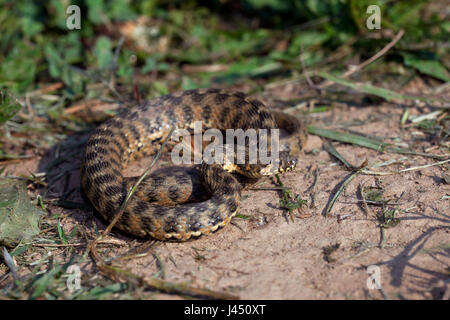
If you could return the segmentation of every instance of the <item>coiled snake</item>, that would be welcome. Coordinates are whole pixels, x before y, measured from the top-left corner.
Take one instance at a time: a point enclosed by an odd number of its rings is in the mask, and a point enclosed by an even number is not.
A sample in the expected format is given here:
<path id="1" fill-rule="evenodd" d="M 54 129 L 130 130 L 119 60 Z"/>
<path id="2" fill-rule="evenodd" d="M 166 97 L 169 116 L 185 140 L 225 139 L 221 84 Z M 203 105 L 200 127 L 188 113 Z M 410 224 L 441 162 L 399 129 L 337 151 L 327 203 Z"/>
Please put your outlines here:
<path id="1" fill-rule="evenodd" d="M 306 140 L 306 132 L 303 124 L 294 117 L 267 109 L 260 101 L 252 99 L 240 92 L 233 93 L 217 89 L 196 89 L 165 95 L 128 110 L 108 120 L 95 129 L 88 140 L 84 153 L 81 171 L 81 184 L 84 192 L 97 211 L 107 220 L 111 220 L 118 211 L 130 188 L 137 181 L 137 177 L 123 178 L 122 171 L 129 161 L 156 153 L 172 126 L 182 129 L 192 130 L 194 121 L 202 121 L 202 129 L 215 128 L 222 130 L 239 128 L 246 130 L 251 128 L 256 130 L 263 129 L 284 128 L 289 134 L 286 144 L 282 146 L 278 171 L 282 171 L 295 165 L 291 157 L 297 158 Z M 129 201 L 115 227 L 127 233 L 140 237 L 151 237 L 162 240 L 172 239 L 186 240 L 194 236 L 206 235 L 229 223 L 240 205 L 240 196 L 243 185 L 220 164 L 203 164 L 195 168 L 174 167 L 168 172 L 152 173 L 143 180 Z M 234 166 L 234 170 L 250 178 L 258 178 L 266 172 L 267 165 L 259 163 L 253 164 L 246 163 Z"/>

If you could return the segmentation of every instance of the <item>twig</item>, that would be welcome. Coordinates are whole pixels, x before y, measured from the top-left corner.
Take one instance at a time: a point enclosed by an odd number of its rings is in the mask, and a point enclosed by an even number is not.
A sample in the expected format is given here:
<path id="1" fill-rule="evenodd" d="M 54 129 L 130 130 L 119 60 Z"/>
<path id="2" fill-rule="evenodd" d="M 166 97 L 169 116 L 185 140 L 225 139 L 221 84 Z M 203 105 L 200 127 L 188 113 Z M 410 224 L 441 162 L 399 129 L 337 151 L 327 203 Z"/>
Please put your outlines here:
<path id="1" fill-rule="evenodd" d="M 445 160 L 430 164 L 426 165 L 419 166 L 408 168 L 393 172 L 379 172 L 362 169 L 361 172 L 362 173 L 370 175 L 382 175 L 380 176 L 393 175 L 398 174 L 410 171 L 423 169 L 434 166 L 440 165 L 446 163 L 450 161 L 450 159 L 446 159 L 448 160 Z"/>
<path id="2" fill-rule="evenodd" d="M 392 40 L 390 43 L 389 43 L 382 49 L 373 56 L 367 60 L 360 64 L 356 66 L 353 66 L 346 72 L 340 77 L 345 78 L 360 70 L 376 60 L 383 55 L 393 47 L 401 38 L 404 34 L 404 30 L 402 28 Z M 321 84 L 317 86 L 319 89 L 323 89 L 333 84 L 333 81 L 325 81 L 327 82 Z"/>
<path id="3" fill-rule="evenodd" d="M 316 185 L 317 185 L 320 172 L 320 170 L 318 166 L 314 168 L 313 172 L 314 180 L 312 185 L 308 188 L 308 192 L 310 193 L 311 197 L 310 209 L 311 208 L 316 208 L 316 203 L 315 205 L 316 199 Z"/>
<path id="4" fill-rule="evenodd" d="M 107 81 L 101 77 L 99 76 L 89 74 L 88 72 L 78 67 L 70 65 L 66 63 L 65 63 L 68 68 L 82 75 L 83 76 L 95 81 L 99 81 L 109 89 L 120 101 L 122 103 L 128 106 L 129 105 L 122 95 Z"/>
<path id="5" fill-rule="evenodd" d="M 234 299 L 238 299 L 239 297 L 223 292 L 218 292 L 207 289 L 200 288 L 196 288 L 189 285 L 183 283 L 179 284 L 159 279 L 155 279 L 148 277 L 141 277 L 131 272 L 124 270 L 111 266 L 105 266 L 110 272 L 119 273 L 128 277 L 128 278 L 132 278 L 151 288 L 168 293 L 173 293 L 192 296 L 203 297 L 211 299 L 222 299 L 227 300 Z"/>
<path id="6" fill-rule="evenodd" d="M 165 267 L 163 262 L 159 255 L 156 252 L 152 254 L 155 257 L 157 265 L 160 270 L 157 272 L 163 280 L 164 278 L 165 280 Z"/>
<path id="7" fill-rule="evenodd" d="M 321 93 L 321 88 L 320 88 L 314 84 L 309 76 L 308 72 L 306 72 L 306 67 L 303 56 L 304 52 L 303 43 L 300 48 L 300 56 L 299 56 L 302 68 L 302 72 L 309 86 L 315 90 L 319 93 Z"/>
<path id="8" fill-rule="evenodd" d="M 114 88 L 115 82 L 115 72 L 114 72 L 116 68 L 119 54 L 122 46 L 125 40 L 125 38 L 124 36 L 120 36 L 122 37 L 120 38 L 116 48 L 115 49 L 114 55 L 110 66 L 109 73 L 109 77 L 108 86 Z"/>
<path id="9" fill-rule="evenodd" d="M 393 47 L 401 38 L 404 34 L 404 30 L 402 28 L 392 40 L 390 43 L 389 43 L 381 50 L 376 54 L 364 62 L 349 70 L 345 73 L 344 72 L 343 77 L 347 77 L 365 67 L 369 64 L 376 60 L 383 55 Z"/>
<path id="10" fill-rule="evenodd" d="M 58 244 L 51 244 L 37 243 L 33 243 L 32 246 L 37 247 L 75 247 L 84 246 L 87 244 L 85 243 L 78 243 Z M 125 244 L 123 241 L 111 240 L 100 240 L 96 243 L 99 244 L 112 244 L 122 246 Z"/>

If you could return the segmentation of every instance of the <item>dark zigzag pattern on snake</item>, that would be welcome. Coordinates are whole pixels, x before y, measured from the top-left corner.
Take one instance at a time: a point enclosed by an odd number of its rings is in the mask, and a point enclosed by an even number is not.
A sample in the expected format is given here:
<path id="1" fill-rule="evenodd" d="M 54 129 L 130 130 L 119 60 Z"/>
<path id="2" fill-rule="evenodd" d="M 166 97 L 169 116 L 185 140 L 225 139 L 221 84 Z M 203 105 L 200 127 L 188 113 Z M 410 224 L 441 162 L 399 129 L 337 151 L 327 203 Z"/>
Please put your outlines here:
<path id="1" fill-rule="evenodd" d="M 105 122 L 95 129 L 88 140 L 84 153 L 81 172 L 81 186 L 89 200 L 105 220 L 111 221 L 124 200 L 129 189 L 136 181 L 137 177 L 123 178 L 122 171 L 129 161 L 155 154 L 172 126 L 182 129 L 192 129 L 193 121 L 202 121 L 203 129 L 214 128 L 221 130 L 241 128 L 242 130 L 284 128 L 290 134 L 287 145 L 289 156 L 298 157 L 306 138 L 306 130 L 302 123 L 295 118 L 279 112 L 271 111 L 261 102 L 238 92 L 233 93 L 218 89 L 199 89 L 179 92 L 162 96 L 130 109 Z M 194 236 L 206 235 L 228 224 L 239 208 L 242 186 L 233 175 L 217 164 L 211 165 L 202 164 L 196 168 L 172 168 L 170 172 L 152 173 L 140 184 L 115 227 L 127 233 L 140 237 L 151 237 L 162 240 L 173 239 L 184 241 Z M 238 172 L 252 178 L 261 177 L 262 164 L 245 164 L 237 166 Z"/>

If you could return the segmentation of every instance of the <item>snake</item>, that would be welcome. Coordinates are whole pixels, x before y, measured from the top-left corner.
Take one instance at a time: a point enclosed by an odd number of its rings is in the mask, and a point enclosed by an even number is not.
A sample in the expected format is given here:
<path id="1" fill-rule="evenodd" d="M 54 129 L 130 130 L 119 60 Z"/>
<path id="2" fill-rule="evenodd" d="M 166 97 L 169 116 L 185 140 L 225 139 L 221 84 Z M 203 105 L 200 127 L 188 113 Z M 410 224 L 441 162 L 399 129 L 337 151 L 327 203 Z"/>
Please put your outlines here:
<path id="1" fill-rule="evenodd" d="M 297 118 L 282 112 L 269 109 L 262 102 L 243 93 L 211 88 L 212 89 L 195 89 L 176 92 L 145 101 L 122 112 L 100 124 L 89 136 L 82 156 L 81 171 L 81 190 L 102 218 L 110 223 L 121 208 L 122 213 L 114 226 L 118 230 L 136 237 L 183 241 L 203 235 L 207 235 L 228 224 L 238 211 L 241 201 L 241 193 L 247 185 L 235 175 L 246 177 L 251 182 L 265 175 L 287 171 L 294 168 L 303 149 L 307 136 L 305 125 Z M 136 188 L 123 209 L 121 207 L 132 187 L 137 183 L 138 177 L 124 177 L 123 171 L 130 162 L 148 156 L 155 155 L 172 128 L 183 129 L 193 132 L 195 121 L 201 121 L 203 130 L 213 128 L 224 132 L 228 129 L 255 129 L 258 133 L 262 129 L 284 129 L 288 134 L 286 140 L 280 146 L 279 161 L 271 164 L 246 162 L 229 166 L 219 163 L 208 164 L 204 162 L 190 167 L 174 166 L 166 170 L 157 170 L 146 176 Z"/>

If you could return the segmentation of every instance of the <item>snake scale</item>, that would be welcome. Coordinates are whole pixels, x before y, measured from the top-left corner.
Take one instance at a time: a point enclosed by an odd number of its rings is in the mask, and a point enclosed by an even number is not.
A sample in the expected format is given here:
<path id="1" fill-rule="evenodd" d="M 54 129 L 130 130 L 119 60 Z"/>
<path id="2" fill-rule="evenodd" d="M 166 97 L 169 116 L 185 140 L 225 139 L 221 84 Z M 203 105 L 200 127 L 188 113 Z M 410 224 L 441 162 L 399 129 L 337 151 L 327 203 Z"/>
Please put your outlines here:
<path id="1" fill-rule="evenodd" d="M 296 118 L 280 112 L 271 111 L 261 102 L 239 92 L 230 92 L 219 89 L 198 89 L 178 92 L 162 96 L 125 111 L 99 125 L 90 136 L 86 145 L 81 166 L 81 186 L 88 199 L 105 220 L 111 221 L 119 209 L 127 193 L 137 180 L 137 177 L 123 177 L 122 171 L 130 161 L 156 153 L 172 127 L 193 130 L 193 121 L 202 121 L 203 129 L 214 128 L 221 130 L 240 128 L 244 130 L 251 128 L 257 130 L 279 128 L 285 129 L 289 134 L 284 150 L 279 156 L 298 157 L 306 139 L 306 131 L 304 125 Z M 168 172 L 154 172 L 144 179 L 130 199 L 115 227 L 125 232 L 138 237 L 151 237 L 161 240 L 175 239 L 181 241 L 187 240 L 194 236 L 206 235 L 229 223 L 238 210 L 243 185 L 221 165 L 204 163 L 193 168 L 174 167 Z M 265 164 L 245 164 L 235 166 L 237 172 L 251 178 L 261 177 Z M 281 161 L 279 171 L 282 171 L 287 162 Z"/>

